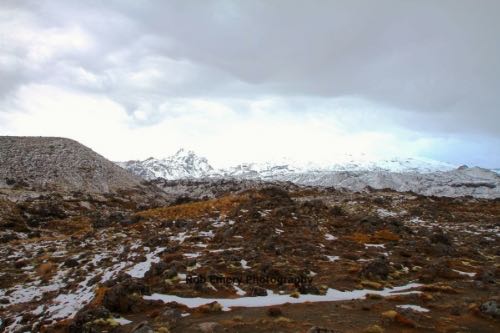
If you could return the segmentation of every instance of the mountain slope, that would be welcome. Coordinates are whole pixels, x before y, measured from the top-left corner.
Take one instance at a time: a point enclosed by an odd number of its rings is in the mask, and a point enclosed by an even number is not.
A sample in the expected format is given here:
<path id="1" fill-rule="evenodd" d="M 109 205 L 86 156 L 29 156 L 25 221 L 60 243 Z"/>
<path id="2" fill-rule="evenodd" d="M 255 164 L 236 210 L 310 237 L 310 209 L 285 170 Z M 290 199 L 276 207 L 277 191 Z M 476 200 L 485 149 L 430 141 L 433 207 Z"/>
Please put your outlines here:
<path id="1" fill-rule="evenodd" d="M 423 173 L 454 170 L 456 166 L 447 163 L 421 158 L 397 158 L 376 160 L 364 158 L 354 158 L 348 155 L 339 157 L 337 162 L 319 164 L 315 163 L 303 163 L 287 159 L 283 159 L 277 162 L 255 163 L 244 163 L 225 169 L 214 169 L 204 157 L 197 156 L 194 152 L 180 149 L 177 153 L 167 158 L 157 159 L 152 157 L 142 161 L 116 162 L 120 166 L 145 179 L 151 180 L 158 178 L 163 178 L 169 180 L 191 178 L 216 177 L 259 178 L 279 177 L 295 173 L 346 171 L 375 171 L 398 172 L 414 172 Z"/>
<path id="2" fill-rule="evenodd" d="M 496 198 L 500 197 L 500 176 L 494 172 L 486 169 L 476 167 L 474 168 L 460 168 L 455 170 L 443 172 L 424 173 L 410 172 L 402 173 L 382 171 L 340 172 L 320 172 L 298 173 L 283 175 L 272 178 L 283 181 L 290 181 L 297 184 L 315 186 L 332 186 L 338 188 L 343 188 L 355 191 L 360 191 L 368 187 L 379 189 L 387 188 L 401 192 L 410 191 L 424 195 L 431 195 L 451 197 L 468 196 L 468 195 L 480 198 Z"/>
<path id="3" fill-rule="evenodd" d="M 402 158 L 382 159 L 354 158 L 350 156 L 341 156 L 337 162 L 319 164 L 315 163 L 301 163 L 289 160 L 285 160 L 275 163 L 254 163 L 242 164 L 218 172 L 225 176 L 266 178 L 271 177 L 280 177 L 295 173 L 300 173 L 358 171 L 379 171 L 409 173 L 407 172 L 427 173 L 441 171 L 450 171 L 457 167 L 447 163 L 421 158 Z"/>
<path id="4" fill-rule="evenodd" d="M 101 193 L 112 192 L 121 189 L 128 189 L 140 186 L 141 179 L 123 169 L 76 141 L 64 138 L 46 137 L 24 137 L 0 136 L 0 188 L 23 187 L 38 190 L 52 190 L 75 191 Z"/>
<path id="5" fill-rule="evenodd" d="M 338 162 L 326 164 L 300 163 L 289 160 L 283 160 L 278 162 L 241 164 L 230 168 L 215 170 L 208 162 L 206 158 L 196 156 L 193 152 L 180 150 L 176 155 L 160 160 L 152 158 L 142 161 L 132 161 L 120 163 L 126 169 L 146 179 L 164 178 L 169 180 L 178 179 L 223 178 L 262 180 L 267 181 L 288 181 L 301 185 L 324 186 L 331 186 L 350 190 L 359 191 L 369 187 L 378 189 L 387 188 L 399 191 L 412 191 L 420 194 L 456 197 L 470 195 L 477 197 L 488 198 L 500 197 L 500 176 L 496 173 L 487 169 L 462 167 L 457 168 L 450 164 L 423 158 L 398 158 L 374 160 L 365 157 L 339 156 Z"/>
<path id="6" fill-rule="evenodd" d="M 198 178 L 210 175 L 213 171 L 213 169 L 208 162 L 206 158 L 198 157 L 194 152 L 180 149 L 177 153 L 169 157 L 162 159 L 149 158 L 142 161 L 137 161 L 118 162 L 117 164 L 124 168 L 141 177 L 150 180 L 158 178 L 163 178 L 168 180 L 186 178 Z"/>

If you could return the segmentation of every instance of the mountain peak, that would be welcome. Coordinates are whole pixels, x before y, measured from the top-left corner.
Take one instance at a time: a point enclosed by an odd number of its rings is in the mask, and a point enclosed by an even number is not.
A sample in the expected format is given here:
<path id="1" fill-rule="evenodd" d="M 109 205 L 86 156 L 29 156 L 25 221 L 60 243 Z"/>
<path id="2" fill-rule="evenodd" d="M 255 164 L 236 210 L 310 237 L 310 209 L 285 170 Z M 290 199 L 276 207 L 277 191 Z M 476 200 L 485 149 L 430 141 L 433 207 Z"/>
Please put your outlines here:
<path id="1" fill-rule="evenodd" d="M 176 156 L 188 156 L 197 155 L 194 152 L 194 151 L 183 148 L 181 148 L 173 155 Z"/>
<path id="2" fill-rule="evenodd" d="M 168 179 L 191 178 L 197 178 L 211 176 L 234 176 L 238 177 L 250 175 L 257 175 L 265 177 L 272 177 L 292 173 L 347 171 L 376 171 L 399 172 L 410 172 L 425 173 L 439 171 L 450 171 L 457 167 L 446 163 L 423 158 L 401 158 L 371 159 L 364 155 L 358 156 L 349 155 L 345 156 L 336 156 L 336 161 L 319 163 L 294 161 L 293 159 L 284 157 L 276 160 L 263 163 L 243 163 L 224 170 L 215 171 L 206 158 L 198 155 L 194 151 L 183 148 L 179 148 L 176 153 L 168 157 L 160 159 L 152 158 L 142 161 L 130 161 L 122 164 L 125 168 L 146 179 L 163 178 Z"/>
<path id="3" fill-rule="evenodd" d="M 143 178 L 148 179 L 163 178 L 171 180 L 173 179 L 190 178 L 198 178 L 203 177 L 213 172 L 213 167 L 210 165 L 205 157 L 200 157 L 193 151 L 181 148 L 175 154 L 162 159 L 150 158 L 143 161 L 131 161 L 118 163 L 120 166 Z"/>
<path id="4" fill-rule="evenodd" d="M 500 178 L 496 172 L 475 167 L 471 168 L 458 168 L 454 165 L 426 158 L 414 157 L 400 157 L 340 156 L 336 156 L 336 161 L 317 163 L 302 161 L 297 161 L 287 158 L 261 163 L 244 163 L 225 169 L 214 170 L 207 160 L 186 149 L 179 149 L 175 155 L 162 159 L 154 159 L 143 161 L 131 161 L 120 164 L 130 171 L 146 179 L 163 178 L 169 180 L 181 179 L 218 178 L 253 179 L 269 181 L 288 181 L 298 184 L 316 186 L 332 186 L 359 191 L 367 187 L 376 188 L 391 188 L 398 191 L 413 191 L 419 194 L 453 196 L 473 195 L 477 197 L 496 197 L 500 195 Z"/>

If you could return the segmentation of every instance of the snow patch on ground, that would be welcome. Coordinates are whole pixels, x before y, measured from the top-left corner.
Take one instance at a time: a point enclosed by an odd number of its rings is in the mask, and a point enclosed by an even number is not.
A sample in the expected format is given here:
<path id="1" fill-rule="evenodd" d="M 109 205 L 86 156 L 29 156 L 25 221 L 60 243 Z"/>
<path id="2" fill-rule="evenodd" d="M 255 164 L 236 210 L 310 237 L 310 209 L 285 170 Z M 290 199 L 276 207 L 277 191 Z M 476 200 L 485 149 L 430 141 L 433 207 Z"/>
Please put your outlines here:
<path id="1" fill-rule="evenodd" d="M 377 209 L 377 213 L 381 218 L 390 217 L 394 217 L 400 215 L 396 212 L 390 211 L 382 208 L 378 208 L 380 209 Z"/>
<path id="2" fill-rule="evenodd" d="M 185 253 L 184 256 L 188 258 L 196 258 L 200 256 L 201 254 L 198 252 L 194 253 Z"/>
<path id="3" fill-rule="evenodd" d="M 337 301 L 357 299 L 362 299 L 368 294 L 378 294 L 383 296 L 400 295 L 414 293 L 421 293 L 418 291 L 413 291 L 410 289 L 420 287 L 422 284 L 411 283 L 410 284 L 398 287 L 388 288 L 378 291 L 367 289 L 348 291 L 341 291 L 329 288 L 326 295 L 314 295 L 308 294 L 302 295 L 298 298 L 291 297 L 290 295 L 283 295 L 275 294 L 272 290 L 268 290 L 268 296 L 244 297 L 231 299 L 227 298 L 200 298 L 202 297 L 186 298 L 172 295 L 168 295 L 155 293 L 150 296 L 143 296 L 147 300 L 160 300 L 166 303 L 171 302 L 176 302 L 184 305 L 190 308 L 194 308 L 217 301 L 226 311 L 233 307 L 261 307 L 279 305 L 287 303 L 295 303 Z"/>
<path id="4" fill-rule="evenodd" d="M 247 293 L 239 287 L 235 285 L 233 285 L 233 286 L 236 291 L 237 295 L 242 296 L 243 296 Z"/>
<path id="5" fill-rule="evenodd" d="M 383 244 L 364 244 L 366 248 L 374 247 L 375 248 L 385 248 L 385 245 Z"/>
<path id="6" fill-rule="evenodd" d="M 241 266 L 243 269 L 247 269 L 251 268 L 251 267 L 247 265 L 248 263 L 246 260 L 242 259 L 241 258 L 240 264 L 241 262 Z"/>
<path id="7" fill-rule="evenodd" d="M 397 305 L 398 308 L 406 309 L 410 309 L 419 312 L 429 312 L 430 310 L 417 305 Z"/>
<path id="8" fill-rule="evenodd" d="M 241 247 L 235 247 L 233 248 L 221 249 L 209 250 L 210 253 L 219 253 L 227 251 L 238 251 L 244 249 Z"/>
<path id="9" fill-rule="evenodd" d="M 162 247 L 155 249 L 155 251 L 150 253 L 146 255 L 146 261 L 137 264 L 127 271 L 125 272 L 128 274 L 132 277 L 139 278 L 143 278 L 145 274 L 150 268 L 152 263 L 158 263 L 160 260 L 160 258 L 156 256 L 161 252 L 165 250 L 167 248 Z"/>
<path id="10" fill-rule="evenodd" d="M 331 240 L 329 241 L 333 240 L 335 240 L 338 238 L 328 233 L 326 234 L 325 235 L 325 239 L 327 240 Z"/>
<path id="11" fill-rule="evenodd" d="M 126 325 L 131 323 L 133 322 L 125 318 L 121 317 L 117 318 L 114 318 L 115 321 L 121 325 Z"/>
<path id="12" fill-rule="evenodd" d="M 470 276 L 468 277 L 473 277 L 477 274 L 473 272 L 466 272 L 458 270 L 453 269 L 453 271 L 454 271 L 460 274 L 461 275 Z"/>

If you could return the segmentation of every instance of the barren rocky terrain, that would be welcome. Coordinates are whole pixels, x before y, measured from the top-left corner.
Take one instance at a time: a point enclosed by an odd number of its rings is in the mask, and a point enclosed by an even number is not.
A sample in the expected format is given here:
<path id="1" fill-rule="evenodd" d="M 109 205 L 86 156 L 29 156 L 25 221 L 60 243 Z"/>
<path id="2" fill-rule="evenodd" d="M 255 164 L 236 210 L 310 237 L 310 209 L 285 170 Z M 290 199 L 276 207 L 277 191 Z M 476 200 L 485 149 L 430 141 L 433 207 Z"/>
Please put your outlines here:
<path id="1" fill-rule="evenodd" d="M 0 293 L 2 328 L 7 332 L 360 332 L 497 332 L 499 328 L 499 263 L 500 202 L 496 200 L 427 197 L 390 191 L 352 192 L 279 184 L 239 188 L 233 183 L 233 187 L 209 198 L 192 200 L 185 196 L 178 202 L 152 208 L 135 206 L 125 201 L 115 202 L 113 197 L 86 201 L 81 198 L 51 198 L 2 202 L 1 285 Z"/>
<path id="2" fill-rule="evenodd" d="M 141 181 L 77 143 L 56 140 L 52 155 L 45 153 L 47 144 L 25 139 L 14 142 L 3 139 L 0 193 L 0 331 L 13 332 L 376 332 L 500 332 L 500 241 L 500 200 L 470 197 L 449 198 L 379 189 L 349 190 L 256 180 L 217 179 Z M 65 162 L 61 158 L 75 155 L 88 157 Z M 81 165 L 93 166 L 82 171 Z M 56 174 L 59 165 L 63 172 Z"/>

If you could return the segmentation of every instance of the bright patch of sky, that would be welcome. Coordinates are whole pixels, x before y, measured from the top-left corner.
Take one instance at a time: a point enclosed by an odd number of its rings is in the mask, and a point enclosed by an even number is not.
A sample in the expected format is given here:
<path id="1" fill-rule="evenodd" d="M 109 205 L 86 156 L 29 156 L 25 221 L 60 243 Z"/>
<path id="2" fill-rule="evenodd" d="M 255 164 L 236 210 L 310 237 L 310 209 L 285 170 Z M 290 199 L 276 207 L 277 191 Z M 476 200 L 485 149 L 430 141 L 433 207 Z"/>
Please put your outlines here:
<path id="1" fill-rule="evenodd" d="M 2 2 L 0 8 L 0 135 L 64 136 L 77 140 L 114 161 L 169 156 L 183 146 L 207 157 L 213 166 L 222 167 L 250 161 L 263 162 L 287 157 L 297 160 L 316 162 L 331 161 L 347 155 L 370 158 L 421 156 L 451 163 L 500 167 L 500 77 L 498 32 L 500 27 L 495 14 L 500 8 L 499 1 L 485 1 L 479 6 L 473 2 L 425 1 L 414 3 L 386 0 L 372 4 L 364 1 L 332 1 L 313 6 L 303 1 L 244 2 L 206 1 L 201 4 L 188 1 L 150 2 L 107 2 L 90 4 L 78 1 Z"/>

